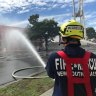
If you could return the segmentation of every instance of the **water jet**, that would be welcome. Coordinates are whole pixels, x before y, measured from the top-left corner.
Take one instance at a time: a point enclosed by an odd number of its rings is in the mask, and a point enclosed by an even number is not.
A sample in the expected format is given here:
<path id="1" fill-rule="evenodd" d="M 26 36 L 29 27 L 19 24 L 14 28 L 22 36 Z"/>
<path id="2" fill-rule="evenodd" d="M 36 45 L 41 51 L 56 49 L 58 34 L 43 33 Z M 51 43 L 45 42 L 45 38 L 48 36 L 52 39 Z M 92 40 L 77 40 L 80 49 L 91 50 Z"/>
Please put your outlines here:
<path id="1" fill-rule="evenodd" d="M 15 70 L 12 74 L 13 77 L 16 78 L 45 78 L 49 76 L 45 76 L 31 77 L 32 76 L 38 74 L 41 72 L 43 72 L 45 67 L 45 63 L 38 53 L 35 49 L 35 48 L 32 44 L 28 39 L 26 35 L 25 36 L 24 32 L 20 32 L 19 30 L 7 30 L 9 31 L 5 33 L 3 40 L 2 46 L 4 50 L 4 54 L 7 58 L 10 57 L 9 59 L 13 59 L 14 56 L 16 60 L 17 59 L 18 59 L 16 56 L 17 53 L 25 54 L 24 51 L 26 48 L 29 53 L 30 55 L 31 53 L 33 61 L 35 59 L 36 59 L 35 61 L 37 62 L 38 61 L 40 65 L 35 65 L 31 67 L 21 68 L 17 70 Z M 25 73 L 25 70 L 31 71 L 29 70 L 33 70 L 36 69 L 36 72 L 34 73 L 26 74 L 29 76 L 23 76 L 25 75 L 21 76 L 16 73 L 21 73 L 19 74 L 23 73 L 20 71 L 24 71 Z M 35 62 L 31 62 L 33 63 Z"/>

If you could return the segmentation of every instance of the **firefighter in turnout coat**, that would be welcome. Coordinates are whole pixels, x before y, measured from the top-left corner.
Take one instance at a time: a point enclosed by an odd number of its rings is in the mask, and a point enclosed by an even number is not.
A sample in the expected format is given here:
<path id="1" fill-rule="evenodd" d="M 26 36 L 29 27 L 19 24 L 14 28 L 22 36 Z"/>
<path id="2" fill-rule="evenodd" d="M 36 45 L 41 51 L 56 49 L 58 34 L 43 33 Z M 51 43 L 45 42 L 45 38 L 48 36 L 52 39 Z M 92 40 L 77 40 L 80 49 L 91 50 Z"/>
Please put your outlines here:
<path id="1" fill-rule="evenodd" d="M 60 34 L 62 41 L 61 43 L 64 45 L 64 49 L 60 50 L 56 52 L 54 52 L 49 56 L 48 61 L 46 67 L 46 69 L 48 76 L 54 79 L 55 79 L 54 86 L 53 95 L 51 96 L 96 96 L 96 55 L 94 53 L 86 51 L 86 50 L 81 47 L 81 45 L 80 40 L 84 38 L 84 27 L 78 22 L 74 20 L 71 20 L 66 23 L 62 24 L 60 28 Z"/>

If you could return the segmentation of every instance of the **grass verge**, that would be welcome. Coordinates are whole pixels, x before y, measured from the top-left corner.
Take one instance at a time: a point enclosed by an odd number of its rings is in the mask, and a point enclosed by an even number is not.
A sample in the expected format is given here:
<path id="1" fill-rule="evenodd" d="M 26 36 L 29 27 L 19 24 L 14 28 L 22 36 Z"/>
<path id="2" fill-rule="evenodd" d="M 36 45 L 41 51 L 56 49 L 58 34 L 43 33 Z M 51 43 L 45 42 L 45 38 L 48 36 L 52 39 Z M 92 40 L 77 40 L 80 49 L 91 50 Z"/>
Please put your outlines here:
<path id="1" fill-rule="evenodd" d="M 53 80 L 49 78 L 43 78 L 41 79 L 23 79 L 19 81 L 9 85 L 3 88 L 0 88 L 0 96 L 39 96 L 43 93 L 49 89 L 53 87 Z"/>

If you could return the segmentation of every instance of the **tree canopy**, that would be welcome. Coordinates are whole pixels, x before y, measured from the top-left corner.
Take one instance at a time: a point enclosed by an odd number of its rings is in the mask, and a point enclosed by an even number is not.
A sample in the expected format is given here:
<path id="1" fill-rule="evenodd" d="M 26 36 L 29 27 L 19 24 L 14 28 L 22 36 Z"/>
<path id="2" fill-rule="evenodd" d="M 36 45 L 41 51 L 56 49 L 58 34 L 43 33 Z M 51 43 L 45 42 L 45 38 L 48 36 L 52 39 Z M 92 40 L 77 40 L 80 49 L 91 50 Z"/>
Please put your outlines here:
<path id="1" fill-rule="evenodd" d="M 53 19 L 47 20 L 49 19 L 45 19 L 41 21 L 39 21 L 39 16 L 40 15 L 36 14 L 31 16 L 30 17 L 28 20 L 30 24 L 30 27 L 28 29 L 28 33 L 30 37 L 30 39 L 34 39 L 35 37 L 35 39 L 39 38 L 43 38 L 42 39 L 46 37 L 47 34 L 47 38 L 52 38 L 56 36 L 57 35 L 58 35 L 59 30 L 58 23 Z"/>
<path id="2" fill-rule="evenodd" d="M 34 25 L 38 22 L 39 14 L 37 14 L 30 16 L 30 18 L 28 20 L 30 24 Z"/>
<path id="3" fill-rule="evenodd" d="M 96 33 L 93 27 L 88 27 L 87 29 L 86 27 L 86 32 L 88 39 L 90 39 L 95 38 L 96 40 Z"/>

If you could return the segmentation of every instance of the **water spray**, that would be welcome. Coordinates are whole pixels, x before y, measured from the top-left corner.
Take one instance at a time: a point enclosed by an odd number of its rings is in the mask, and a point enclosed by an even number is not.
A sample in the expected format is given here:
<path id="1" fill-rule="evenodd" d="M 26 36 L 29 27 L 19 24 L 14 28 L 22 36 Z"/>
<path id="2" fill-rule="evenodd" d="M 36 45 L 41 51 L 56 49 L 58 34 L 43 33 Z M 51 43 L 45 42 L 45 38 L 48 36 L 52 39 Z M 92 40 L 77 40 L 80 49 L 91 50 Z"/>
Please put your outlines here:
<path id="1" fill-rule="evenodd" d="M 11 37 L 13 39 L 14 38 L 15 40 L 18 40 L 18 36 L 20 36 L 20 39 L 23 40 L 23 42 L 25 42 L 26 45 L 27 45 L 30 50 L 34 55 L 38 59 L 42 66 L 34 66 L 34 67 L 30 67 L 30 68 L 22 68 L 22 69 L 16 70 L 14 72 L 12 72 L 12 77 L 16 79 L 20 79 L 21 78 L 22 79 L 22 78 L 31 78 L 31 79 L 34 79 L 34 78 L 45 78 L 49 76 L 36 76 L 37 74 L 40 74 L 40 73 L 45 71 L 36 72 L 27 76 L 21 76 L 20 75 L 19 76 L 15 74 L 22 71 L 21 71 L 28 70 L 28 69 L 34 69 L 34 68 L 45 68 L 46 65 L 45 65 L 45 62 L 42 59 L 36 50 L 35 49 L 31 42 L 27 39 L 27 37 L 24 35 L 24 33 L 19 32 L 19 30 L 10 30 L 10 32 L 8 34 L 6 34 L 7 36 L 4 37 L 10 37 L 6 39 L 10 39 L 11 40 L 11 43 L 14 43 L 14 42 L 12 42 Z M 19 35 L 16 37 L 17 34 Z M 12 44 L 9 44 L 9 45 L 12 45 Z M 8 41 L 8 40 L 7 40 Z M 19 42 L 19 41 L 18 41 Z M 10 43 L 10 42 L 9 43 Z M 32 76 L 32 77 L 31 77 Z M 33 77 L 34 76 L 34 77 Z"/>

